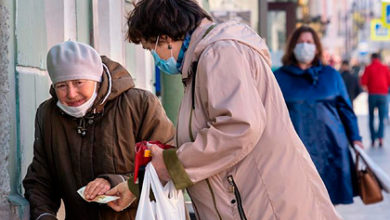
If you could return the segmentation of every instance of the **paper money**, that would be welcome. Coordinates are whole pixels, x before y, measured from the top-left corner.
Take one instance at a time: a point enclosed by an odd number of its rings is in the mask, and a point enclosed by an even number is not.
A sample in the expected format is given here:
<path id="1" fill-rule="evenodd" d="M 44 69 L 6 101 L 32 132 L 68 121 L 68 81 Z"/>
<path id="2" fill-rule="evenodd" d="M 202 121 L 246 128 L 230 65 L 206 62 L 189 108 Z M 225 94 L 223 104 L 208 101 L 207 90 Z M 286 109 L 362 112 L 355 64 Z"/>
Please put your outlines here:
<path id="1" fill-rule="evenodd" d="M 78 193 L 85 201 L 90 202 L 95 202 L 104 204 L 118 199 L 121 197 L 114 196 L 100 195 L 96 196 L 93 200 L 87 200 L 84 195 L 84 192 L 86 187 L 84 186 L 77 191 Z"/>

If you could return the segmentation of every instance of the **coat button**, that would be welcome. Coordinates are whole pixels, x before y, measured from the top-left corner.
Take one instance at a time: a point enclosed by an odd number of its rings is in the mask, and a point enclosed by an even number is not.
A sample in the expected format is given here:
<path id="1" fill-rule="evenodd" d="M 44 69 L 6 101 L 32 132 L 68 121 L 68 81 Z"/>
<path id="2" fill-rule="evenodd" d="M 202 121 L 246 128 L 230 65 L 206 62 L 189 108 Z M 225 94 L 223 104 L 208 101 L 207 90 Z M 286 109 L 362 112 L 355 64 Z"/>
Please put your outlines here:
<path id="1" fill-rule="evenodd" d="M 235 204 L 236 202 L 236 200 L 234 199 L 230 201 L 232 202 L 230 203 Z"/>

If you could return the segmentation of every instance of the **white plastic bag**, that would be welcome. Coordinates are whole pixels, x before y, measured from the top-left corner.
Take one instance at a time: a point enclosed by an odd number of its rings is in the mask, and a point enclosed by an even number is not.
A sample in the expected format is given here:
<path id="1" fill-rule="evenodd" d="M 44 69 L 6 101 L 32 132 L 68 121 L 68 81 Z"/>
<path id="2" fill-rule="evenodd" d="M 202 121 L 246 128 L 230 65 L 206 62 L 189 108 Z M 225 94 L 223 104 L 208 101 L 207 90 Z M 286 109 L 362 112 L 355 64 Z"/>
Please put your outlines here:
<path id="1" fill-rule="evenodd" d="M 354 147 L 367 164 L 367 165 L 372 171 L 374 173 L 382 188 L 385 192 L 390 193 L 390 179 L 389 175 L 373 161 L 365 152 L 365 151 L 358 146 L 356 146 Z"/>
<path id="2" fill-rule="evenodd" d="M 171 180 L 163 187 L 154 168 L 151 162 L 146 166 L 143 185 L 141 194 L 137 210 L 136 216 L 136 220 L 185 220 L 186 216 L 184 205 L 184 198 L 182 190 L 177 190 Z M 150 188 L 155 196 L 156 201 L 150 201 Z"/>

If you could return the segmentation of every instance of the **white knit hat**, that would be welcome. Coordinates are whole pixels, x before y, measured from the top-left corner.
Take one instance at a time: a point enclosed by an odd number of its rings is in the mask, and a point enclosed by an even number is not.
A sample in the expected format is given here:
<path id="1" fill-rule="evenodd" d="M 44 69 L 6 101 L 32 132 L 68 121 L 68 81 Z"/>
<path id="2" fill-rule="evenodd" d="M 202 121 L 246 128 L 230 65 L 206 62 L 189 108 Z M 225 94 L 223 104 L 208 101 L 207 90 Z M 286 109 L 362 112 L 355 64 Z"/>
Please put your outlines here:
<path id="1" fill-rule="evenodd" d="M 67 41 L 62 43 L 61 43 L 54 46 L 50 49 L 47 55 L 47 68 L 48 72 L 53 84 L 60 82 L 71 80 L 82 79 L 86 79 L 95 81 L 100 82 L 103 71 L 102 61 L 101 58 L 95 49 L 88 45 L 83 43 L 71 41 Z"/>

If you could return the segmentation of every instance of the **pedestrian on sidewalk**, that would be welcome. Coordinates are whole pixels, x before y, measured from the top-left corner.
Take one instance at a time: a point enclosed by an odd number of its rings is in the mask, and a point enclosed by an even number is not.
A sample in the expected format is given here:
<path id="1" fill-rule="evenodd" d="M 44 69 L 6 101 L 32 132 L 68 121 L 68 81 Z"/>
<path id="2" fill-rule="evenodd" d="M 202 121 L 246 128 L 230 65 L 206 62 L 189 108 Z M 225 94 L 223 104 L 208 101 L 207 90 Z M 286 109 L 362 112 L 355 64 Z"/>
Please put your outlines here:
<path id="1" fill-rule="evenodd" d="M 156 146 L 152 147 L 152 161 L 160 178 L 164 181 L 172 180 L 177 189 L 187 189 L 192 200 L 197 217 L 202 220 L 229 219 L 298 219 L 302 220 L 321 219 L 335 220 L 340 218 L 331 203 L 325 187 L 305 148 L 294 130 L 281 93 L 270 67 L 270 55 L 264 40 L 249 26 L 233 21 L 219 24 L 213 23 L 210 15 L 201 8 L 195 0 L 143 0 L 138 2 L 128 19 L 129 41 L 138 44 L 151 52 L 158 67 L 166 74 L 180 74 L 185 87 L 178 118 L 176 142 L 178 149 L 162 150 Z"/>
<path id="2" fill-rule="evenodd" d="M 341 75 L 345 84 L 352 106 L 353 106 L 353 102 L 358 95 L 362 92 L 362 89 L 360 85 L 358 76 L 355 75 L 351 72 L 348 60 L 343 60 L 342 63 L 340 70 Z"/>
<path id="3" fill-rule="evenodd" d="M 334 69 L 330 66 L 323 64 L 322 55 L 323 49 L 319 38 L 316 32 L 311 28 L 307 26 L 301 26 L 295 30 L 289 38 L 284 56 L 282 57 L 283 66 L 274 72 L 281 89 L 289 111 L 290 116 L 296 131 L 306 147 L 320 175 L 326 186 L 333 204 L 346 204 L 353 203 L 353 198 L 356 194 L 356 190 L 353 184 L 353 180 L 356 174 L 354 170 L 353 160 L 349 148 L 350 145 L 357 145 L 363 147 L 359 133 L 357 119 L 352 108 L 350 100 L 342 78 L 339 72 Z"/>
<path id="4" fill-rule="evenodd" d="M 129 73 L 119 64 L 104 56 L 100 57 L 98 53 L 90 46 L 79 42 L 68 41 L 56 45 L 49 50 L 47 57 L 47 69 L 53 84 L 50 89 L 51 98 L 41 104 L 36 112 L 34 151 L 34 156 L 23 182 L 26 198 L 30 204 L 30 219 L 54 220 L 62 199 L 65 205 L 66 219 L 91 220 L 127 220 L 135 218 L 136 204 L 124 208 L 123 212 L 116 212 L 107 206 L 97 203 L 84 201 L 76 191 L 86 185 L 84 196 L 90 201 L 97 196 L 102 195 L 112 187 L 130 178 L 133 169 L 135 143 L 144 140 L 158 140 L 162 142 L 169 142 L 174 136 L 174 127 L 167 117 L 158 99 L 151 93 L 134 87 L 134 83 Z M 135 199 L 130 193 L 127 197 Z"/>
<path id="5" fill-rule="evenodd" d="M 377 139 L 381 148 L 383 146 L 384 130 L 384 121 L 388 112 L 388 104 L 387 97 L 389 89 L 390 83 L 390 73 L 388 67 L 382 64 L 380 60 L 380 55 L 377 53 L 373 53 L 371 57 L 371 64 L 366 67 L 363 74 L 361 78 L 361 83 L 363 87 L 369 94 L 368 98 L 369 110 L 369 126 L 371 138 L 371 146 L 374 147 Z M 378 111 L 379 121 L 379 125 L 378 129 L 375 128 L 374 123 L 375 117 L 374 112 L 376 108 Z"/>

